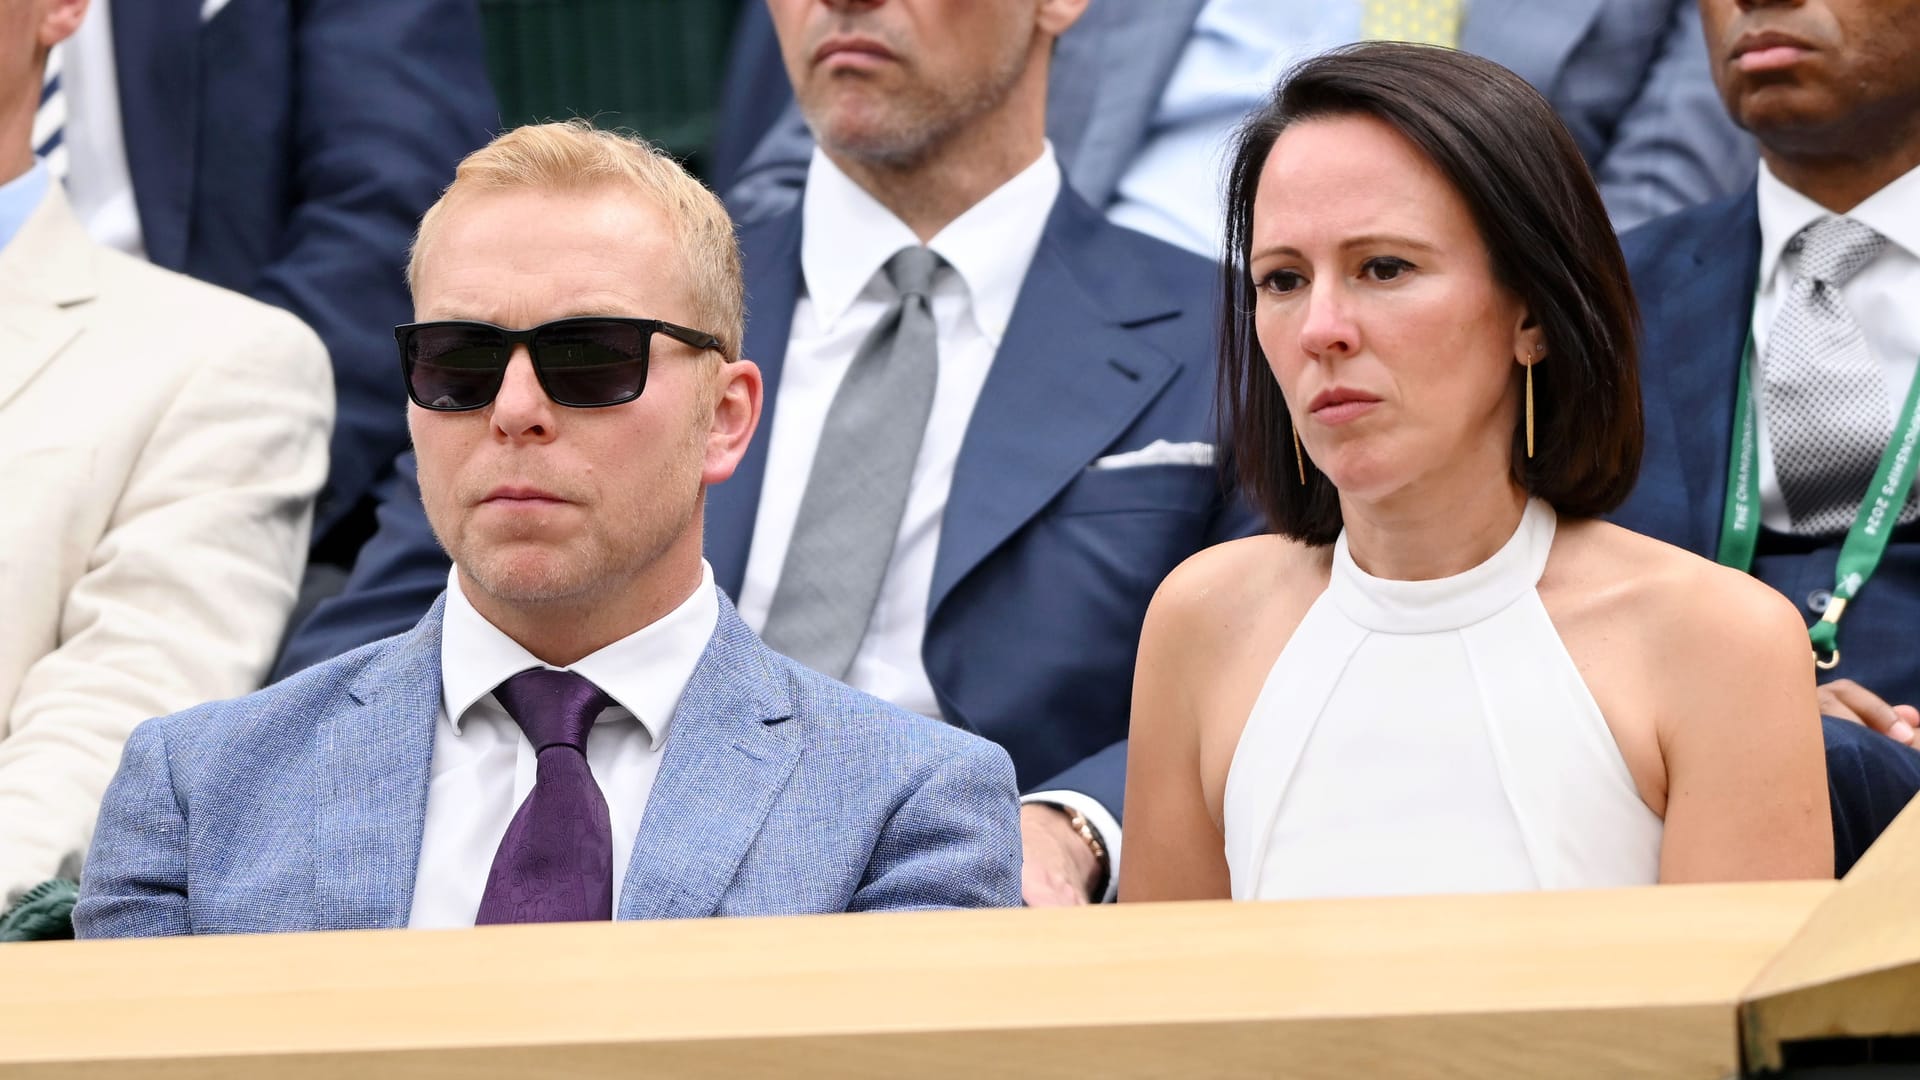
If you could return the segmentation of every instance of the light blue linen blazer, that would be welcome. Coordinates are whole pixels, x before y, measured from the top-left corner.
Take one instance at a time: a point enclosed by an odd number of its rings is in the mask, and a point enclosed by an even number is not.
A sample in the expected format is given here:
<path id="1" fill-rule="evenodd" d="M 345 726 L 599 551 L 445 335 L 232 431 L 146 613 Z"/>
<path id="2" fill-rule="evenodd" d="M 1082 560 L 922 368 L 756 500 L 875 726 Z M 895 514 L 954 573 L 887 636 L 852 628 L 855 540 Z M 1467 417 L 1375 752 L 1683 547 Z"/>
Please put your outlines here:
<path id="1" fill-rule="evenodd" d="M 765 648 L 722 594 L 717 630 L 684 692 L 618 898 L 616 919 L 645 919 L 1017 905 L 1021 852 L 1014 773 L 1006 752 L 984 739 L 907 712 L 821 676 Z M 147 721 L 132 736 L 103 804 L 73 919 L 80 938 L 403 927 L 411 908 L 441 696 L 442 597 L 412 631 L 356 650 L 246 697 Z"/>

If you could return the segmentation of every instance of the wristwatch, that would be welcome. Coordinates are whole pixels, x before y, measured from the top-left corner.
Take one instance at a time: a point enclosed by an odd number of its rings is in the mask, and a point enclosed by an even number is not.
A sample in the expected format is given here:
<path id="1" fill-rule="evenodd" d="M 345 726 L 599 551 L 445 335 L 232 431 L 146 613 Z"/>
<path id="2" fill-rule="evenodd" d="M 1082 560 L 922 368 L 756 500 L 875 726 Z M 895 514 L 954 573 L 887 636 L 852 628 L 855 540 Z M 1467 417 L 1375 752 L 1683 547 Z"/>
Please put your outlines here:
<path id="1" fill-rule="evenodd" d="M 1096 898 L 1104 896 L 1111 870 L 1107 852 L 1098 834 L 1080 809 L 1060 805 L 1061 810 L 1067 813 L 1069 826 L 1081 837 L 1091 850 L 1099 866 L 1099 873 L 1091 890 L 1091 897 Z"/>

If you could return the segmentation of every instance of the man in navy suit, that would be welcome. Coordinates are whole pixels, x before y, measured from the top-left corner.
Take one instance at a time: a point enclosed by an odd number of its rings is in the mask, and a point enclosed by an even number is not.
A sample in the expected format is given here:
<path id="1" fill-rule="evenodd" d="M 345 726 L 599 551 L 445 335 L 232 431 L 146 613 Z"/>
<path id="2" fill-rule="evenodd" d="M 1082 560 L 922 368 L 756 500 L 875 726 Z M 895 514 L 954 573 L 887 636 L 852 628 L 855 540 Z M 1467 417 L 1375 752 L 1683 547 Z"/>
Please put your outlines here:
<path id="1" fill-rule="evenodd" d="M 400 271 L 414 223 L 451 178 L 455 162 L 484 141 L 497 121 L 474 0 L 94 0 L 81 29 L 61 50 L 61 71 L 49 84 L 36 133 L 62 172 L 77 210 L 96 240 L 290 311 L 318 332 L 333 360 L 338 405 L 329 476 L 314 517 L 319 557 L 348 563 L 367 526 L 349 521 L 406 443 L 405 413 L 394 391 L 389 325 L 406 319 L 409 305 Z"/>
<path id="2" fill-rule="evenodd" d="M 760 418 L 761 378 L 740 353 L 744 291 L 732 223 L 717 200 L 658 149 L 578 122 L 520 127 L 465 160 L 450 191 L 423 219 L 410 273 L 419 321 L 397 332 L 429 518 L 457 568 L 417 627 L 236 701 L 208 703 L 139 726 L 104 799 L 73 920 L 80 937 L 102 937 L 810 913 L 1010 905 L 1018 900 L 1019 856 L 1013 768 L 1000 747 L 859 693 L 769 651 L 716 588 L 700 553 L 705 492 L 733 474 Z"/>
<path id="3" fill-rule="evenodd" d="M 1296 4 L 1267 0 L 1095 0 L 1086 16 L 1062 40 L 1052 68 L 1047 128 L 1077 193 L 1117 221 L 1203 253 L 1216 254 L 1220 240 L 1220 167 L 1231 130 L 1268 94 L 1282 70 L 1305 56 L 1373 34 L 1394 33 L 1392 17 L 1452 13 L 1431 25 L 1401 24 L 1399 35 L 1459 47 L 1508 66 L 1552 101 L 1590 163 L 1616 225 L 1623 228 L 1738 189 L 1753 176 L 1753 148 L 1722 111 L 1705 65 L 1695 0 L 1467 0 L 1462 4 L 1328 0 Z M 724 190 L 735 217 L 749 221 L 791 205 L 805 176 L 811 138 L 797 111 L 790 108 L 738 170 L 738 182 Z M 765 11 L 746 11 L 729 92 L 762 103 L 786 94 L 770 56 L 751 53 Z M 758 74 L 760 92 L 748 96 L 737 87 Z"/>
<path id="4" fill-rule="evenodd" d="M 1920 356 L 1920 65 L 1920 19 L 1878 0 L 1700 0 L 1713 68 L 1730 114 L 1760 140 L 1763 166 L 1756 186 L 1737 196 L 1671 216 L 1628 235 L 1624 243 L 1646 321 L 1646 454 L 1637 490 L 1615 521 L 1755 573 L 1802 607 L 1814 629 L 1828 730 L 1838 858 L 1844 868 L 1920 787 L 1920 753 L 1913 752 L 1920 700 L 1920 499 L 1890 492 L 1880 468 L 1910 431 L 1909 393 Z M 1891 529 L 1855 525 L 1883 494 Z M 1876 566 L 1859 560 L 1879 539 L 1885 543 Z"/>
<path id="5" fill-rule="evenodd" d="M 1222 491 L 1214 455 L 1214 267 L 1205 260 L 1107 222 L 1066 186 L 1043 132 L 1051 42 L 1078 16 L 1086 0 L 775 0 L 771 7 L 790 74 L 821 138 L 800 206 L 742 231 L 751 312 L 746 351 L 764 371 L 773 419 L 731 481 L 710 493 L 706 550 L 717 580 L 768 639 L 895 703 L 981 733 L 1009 750 L 1020 778 L 1028 903 L 1068 903 L 1108 897 L 1119 850 L 1132 665 L 1144 611 L 1161 578 L 1196 549 L 1257 529 L 1253 515 Z M 837 488 L 843 431 L 836 406 L 873 335 L 907 318 L 930 319 L 939 375 L 912 444 L 878 443 L 855 464 L 904 460 L 914 466 L 876 554 L 857 536 L 833 541 L 827 566 L 806 560 L 820 540 L 808 525 L 810 489 L 819 486 L 848 515 L 879 482 Z M 288 650 L 292 668 L 390 632 L 425 608 L 444 573 L 414 505 L 390 505 L 345 594 L 321 608 Z M 836 661 L 786 619 L 796 581 L 831 599 L 868 590 L 863 626 Z M 933 254 L 930 284 L 900 285 L 894 260 L 906 250 Z M 906 408 L 888 404 L 870 413 L 885 420 Z"/>

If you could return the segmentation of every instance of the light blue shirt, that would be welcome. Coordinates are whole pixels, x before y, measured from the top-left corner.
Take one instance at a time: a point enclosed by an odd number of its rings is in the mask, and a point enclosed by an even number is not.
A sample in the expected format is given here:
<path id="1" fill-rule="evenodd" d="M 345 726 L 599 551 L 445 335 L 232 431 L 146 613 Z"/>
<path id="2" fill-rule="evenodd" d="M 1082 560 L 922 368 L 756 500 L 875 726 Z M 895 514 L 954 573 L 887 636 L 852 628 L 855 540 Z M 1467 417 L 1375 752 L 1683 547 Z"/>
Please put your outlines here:
<path id="1" fill-rule="evenodd" d="M 1311 56 L 1360 39 L 1363 10 L 1362 0 L 1318 0 L 1306 3 L 1277 3 L 1273 0 L 1210 0 L 1202 9 L 1161 98 L 1139 154 L 1120 181 L 1108 217 L 1116 223 L 1142 231 L 1211 258 L 1219 256 L 1226 155 L 1235 128 L 1268 95 L 1286 70 Z"/>
<path id="2" fill-rule="evenodd" d="M 43 162 L 36 158 L 32 167 L 22 175 L 0 186 L 0 251 L 9 245 L 43 200 L 49 185 L 49 173 Z"/>

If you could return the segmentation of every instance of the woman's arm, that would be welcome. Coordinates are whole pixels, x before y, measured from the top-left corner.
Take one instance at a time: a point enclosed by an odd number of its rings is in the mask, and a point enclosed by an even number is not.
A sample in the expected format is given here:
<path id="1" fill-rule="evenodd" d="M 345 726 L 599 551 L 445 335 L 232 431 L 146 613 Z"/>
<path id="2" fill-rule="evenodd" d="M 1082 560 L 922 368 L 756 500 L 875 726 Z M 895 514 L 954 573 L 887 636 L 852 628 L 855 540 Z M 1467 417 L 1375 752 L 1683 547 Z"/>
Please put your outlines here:
<path id="1" fill-rule="evenodd" d="M 1668 791 L 1660 877 L 1666 883 L 1831 877 L 1833 863 L 1832 836 L 1821 722 L 1810 643 L 1795 609 L 1775 592 L 1743 575 L 1712 566 L 1701 574 L 1700 587 L 1674 599 L 1683 608 L 1657 634 L 1668 653 L 1658 670 L 1672 683 L 1660 698 L 1676 706 L 1664 711 L 1658 737 L 1667 772 Z"/>
<path id="2" fill-rule="evenodd" d="M 1210 592 L 1199 586 L 1192 559 L 1163 582 L 1146 615 L 1135 671 L 1125 800 L 1127 852 L 1121 867 L 1119 900 L 1136 901 L 1228 898 L 1230 885 L 1223 838 L 1206 801 L 1201 770 L 1201 715 L 1191 691 L 1219 675 L 1205 666 L 1224 662 L 1204 647 L 1203 620 Z"/>

